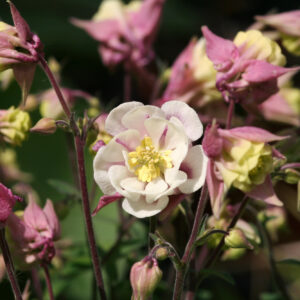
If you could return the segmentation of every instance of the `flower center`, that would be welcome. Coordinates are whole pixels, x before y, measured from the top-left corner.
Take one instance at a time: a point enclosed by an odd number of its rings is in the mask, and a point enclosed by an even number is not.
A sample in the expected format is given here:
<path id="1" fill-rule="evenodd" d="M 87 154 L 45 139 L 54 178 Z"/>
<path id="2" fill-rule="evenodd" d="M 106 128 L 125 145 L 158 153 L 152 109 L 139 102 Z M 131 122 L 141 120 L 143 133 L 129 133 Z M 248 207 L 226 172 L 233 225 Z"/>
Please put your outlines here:
<path id="1" fill-rule="evenodd" d="M 139 180 L 143 182 L 150 182 L 154 179 L 160 176 L 161 172 L 162 174 L 166 168 L 172 168 L 172 160 L 170 156 L 172 150 L 161 151 L 157 151 L 153 145 L 151 137 L 145 137 L 141 142 L 141 144 L 137 147 L 135 151 L 130 152 L 128 155 L 128 163 L 130 167 L 134 170 L 136 175 L 137 175 Z"/>

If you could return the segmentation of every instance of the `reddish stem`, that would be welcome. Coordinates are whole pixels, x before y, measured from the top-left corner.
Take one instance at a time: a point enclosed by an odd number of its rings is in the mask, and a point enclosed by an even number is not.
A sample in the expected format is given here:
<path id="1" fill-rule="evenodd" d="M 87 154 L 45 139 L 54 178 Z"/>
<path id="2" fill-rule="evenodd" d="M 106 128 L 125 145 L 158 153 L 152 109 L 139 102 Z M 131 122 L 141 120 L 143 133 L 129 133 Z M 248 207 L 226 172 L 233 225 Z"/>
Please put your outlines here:
<path id="1" fill-rule="evenodd" d="M 87 229 L 88 241 L 90 246 L 90 250 L 92 258 L 95 276 L 97 285 L 101 298 L 101 299 L 105 300 L 106 298 L 103 281 L 98 254 L 95 238 L 94 230 L 93 228 L 91 216 L 90 206 L 88 193 L 85 173 L 84 154 L 84 141 L 81 140 L 80 136 L 75 136 L 75 140 L 77 159 L 79 175 L 80 187 L 81 187 L 82 201 L 85 220 L 86 228 Z"/>
<path id="2" fill-rule="evenodd" d="M 22 297 L 20 289 L 17 281 L 13 264 L 8 246 L 5 237 L 5 229 L 1 227 L 0 232 L 0 245 L 2 252 L 4 260 L 6 266 L 6 270 L 8 275 L 14 295 L 15 299 L 18 300 L 22 300 Z"/>
<path id="3" fill-rule="evenodd" d="M 48 267 L 46 264 L 43 264 L 41 265 L 44 271 L 45 275 L 46 283 L 49 295 L 50 300 L 55 300 L 54 296 L 53 291 L 51 280 L 51 279 Z"/>

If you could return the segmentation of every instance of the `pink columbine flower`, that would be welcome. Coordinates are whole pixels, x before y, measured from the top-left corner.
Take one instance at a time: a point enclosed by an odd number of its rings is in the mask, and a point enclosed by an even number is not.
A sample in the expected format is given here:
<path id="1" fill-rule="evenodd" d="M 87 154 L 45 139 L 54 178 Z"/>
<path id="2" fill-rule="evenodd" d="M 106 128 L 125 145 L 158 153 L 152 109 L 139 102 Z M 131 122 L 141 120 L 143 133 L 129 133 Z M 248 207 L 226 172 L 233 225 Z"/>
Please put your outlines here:
<path id="1" fill-rule="evenodd" d="M 277 78 L 294 69 L 281 67 L 285 64 L 285 58 L 281 53 L 279 46 L 268 38 L 262 35 L 262 33 L 256 30 L 251 30 L 244 32 L 239 32 L 233 42 L 222 38 L 214 34 L 205 25 L 202 29 L 206 42 L 206 47 L 207 55 L 214 64 L 217 74 L 217 81 L 216 85 L 226 101 L 232 100 L 239 101 L 250 109 L 253 104 L 260 103 L 265 100 L 270 96 L 278 91 Z"/>
<path id="2" fill-rule="evenodd" d="M 98 150 L 94 160 L 94 177 L 96 182 L 105 195 L 100 201 L 96 211 L 106 204 L 119 199 L 124 198 L 122 206 L 125 211 L 139 218 L 149 217 L 160 213 L 172 200 L 171 195 L 188 194 L 195 192 L 203 185 L 206 173 L 207 158 L 204 154 L 200 145 L 193 146 L 192 142 L 200 138 L 202 134 L 202 125 L 196 112 L 185 103 L 178 101 L 168 101 L 160 108 L 136 102 L 125 103 L 112 110 L 107 117 L 105 124 L 105 131 L 113 136 L 110 142 Z"/>
<path id="3" fill-rule="evenodd" d="M 152 47 L 158 26 L 161 17 L 164 0 L 157 0 L 133 1 L 126 5 L 119 0 L 106 0 L 101 3 L 98 11 L 91 21 L 85 21 L 73 19 L 72 23 L 84 29 L 95 39 L 100 42 L 99 48 L 99 52 L 105 65 L 112 67 L 124 62 L 130 68 L 136 68 L 136 66 L 145 66 L 153 59 L 154 55 Z"/>
<path id="4" fill-rule="evenodd" d="M 33 200 L 31 200 L 26 208 L 22 217 L 18 217 L 17 215 L 13 214 L 10 215 L 7 222 L 10 235 L 15 245 L 15 248 L 18 255 L 23 258 L 26 264 L 41 263 L 49 263 L 55 255 L 54 241 L 60 237 L 60 225 L 51 201 L 47 200 L 46 204 L 42 210 Z"/>
<path id="5" fill-rule="evenodd" d="M 199 108 L 214 100 L 220 99 L 222 97 L 216 88 L 216 77 L 217 73 L 212 63 L 208 58 L 206 54 L 205 39 L 202 38 L 197 41 L 196 39 L 192 39 L 188 45 L 178 57 L 171 68 L 170 80 L 160 102 L 168 101 L 174 99 L 185 102 L 194 107 Z"/>
<path id="6" fill-rule="evenodd" d="M 273 188 L 269 174 L 273 168 L 273 161 L 276 155 L 281 156 L 267 143 L 280 140 L 286 138 L 272 134 L 265 130 L 254 127 L 240 127 L 227 130 L 219 128 L 216 124 L 213 124 L 206 129 L 203 142 L 203 148 L 209 159 L 207 174 L 207 183 L 211 201 L 211 205 L 215 216 L 219 217 L 224 198 L 231 187 L 237 188 L 245 193 L 250 197 L 258 200 L 262 200 L 269 204 L 282 206 L 282 204 L 275 194 Z"/>
<path id="7" fill-rule="evenodd" d="M 23 96 L 23 101 L 25 101 L 32 83 L 35 71 L 36 64 L 39 60 L 39 55 L 43 55 L 42 51 L 43 47 L 38 36 L 36 34 L 32 33 L 27 23 L 20 14 L 12 2 L 9 1 L 9 3 L 13 20 L 15 26 L 11 26 L 0 21 L 0 71 L 12 68 L 14 72 L 15 78 L 22 90 Z"/>
<path id="8" fill-rule="evenodd" d="M 8 218 L 11 214 L 16 201 L 21 201 L 21 198 L 13 194 L 12 191 L 5 186 L 1 183 L 0 184 L 0 227 L 4 227 L 6 223 Z"/>

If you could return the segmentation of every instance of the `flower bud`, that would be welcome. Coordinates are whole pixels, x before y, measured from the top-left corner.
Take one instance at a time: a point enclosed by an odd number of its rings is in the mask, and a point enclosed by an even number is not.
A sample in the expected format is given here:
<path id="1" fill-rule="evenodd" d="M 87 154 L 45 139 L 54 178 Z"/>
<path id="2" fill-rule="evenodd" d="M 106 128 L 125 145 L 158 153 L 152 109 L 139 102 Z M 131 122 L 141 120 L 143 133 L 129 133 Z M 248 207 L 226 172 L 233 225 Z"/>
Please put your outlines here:
<path id="1" fill-rule="evenodd" d="M 253 245 L 248 241 L 244 233 L 241 229 L 237 228 L 234 228 L 230 230 L 228 235 L 225 238 L 225 243 L 228 247 L 233 248 L 242 248 L 253 249 Z"/>
<path id="2" fill-rule="evenodd" d="M 300 172 L 296 170 L 291 168 L 288 168 L 284 170 L 285 174 L 286 174 L 285 181 L 290 184 L 297 184 L 300 180 Z"/>
<path id="3" fill-rule="evenodd" d="M 161 260 L 165 260 L 168 257 L 169 253 L 167 249 L 163 247 L 161 247 L 156 250 L 155 255 L 157 259 L 163 261 Z"/>
<path id="4" fill-rule="evenodd" d="M 35 124 L 36 125 L 29 130 L 32 132 L 34 132 L 44 134 L 54 134 L 57 128 L 55 120 L 50 118 L 42 118 Z"/>
<path id="5" fill-rule="evenodd" d="M 225 250 L 221 258 L 222 261 L 236 260 L 240 258 L 245 254 L 246 250 L 247 249 L 241 248 L 232 248 Z"/>
<path id="6" fill-rule="evenodd" d="M 146 257 L 143 260 L 136 263 L 132 266 L 130 274 L 130 280 L 133 291 L 132 300 L 146 300 L 152 294 L 160 280 L 162 276 L 162 271 L 159 269 L 156 258 Z"/>

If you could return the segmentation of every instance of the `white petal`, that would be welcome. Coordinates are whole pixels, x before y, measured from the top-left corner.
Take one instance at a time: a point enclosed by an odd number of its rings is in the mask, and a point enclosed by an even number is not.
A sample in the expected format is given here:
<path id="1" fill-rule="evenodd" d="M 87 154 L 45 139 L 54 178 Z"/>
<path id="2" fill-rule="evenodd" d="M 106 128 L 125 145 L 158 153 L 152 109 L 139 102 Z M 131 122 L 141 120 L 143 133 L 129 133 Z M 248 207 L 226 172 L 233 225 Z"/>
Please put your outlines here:
<path id="1" fill-rule="evenodd" d="M 114 165 L 109 169 L 108 174 L 109 179 L 112 185 L 115 189 L 118 192 L 125 197 L 133 201 L 137 201 L 140 197 L 141 195 L 138 193 L 131 192 L 122 188 L 121 183 L 123 180 L 128 178 L 132 176 L 132 175 L 125 166 Z"/>
<path id="2" fill-rule="evenodd" d="M 148 183 L 145 189 L 146 201 L 148 203 L 152 203 L 156 198 L 158 194 L 162 194 L 163 192 L 167 190 L 168 186 L 164 180 L 160 177 L 157 178 Z"/>
<path id="3" fill-rule="evenodd" d="M 183 167 L 183 171 L 187 173 L 188 178 L 183 184 L 178 187 L 180 191 L 185 194 L 193 193 L 194 192 L 203 186 L 206 176 L 206 174 L 208 159 L 204 153 L 202 148 L 199 144 L 189 149 L 188 153 L 182 164 L 180 168 Z"/>
<path id="4" fill-rule="evenodd" d="M 179 119 L 183 125 L 185 129 L 186 133 L 191 140 L 194 141 L 198 139 L 202 136 L 203 130 L 203 126 L 196 112 L 190 106 L 183 102 L 179 101 L 168 101 L 162 105 L 161 109 L 165 112 L 167 119 L 169 119 L 173 116 Z"/>
<path id="5" fill-rule="evenodd" d="M 129 129 L 117 135 L 110 141 L 108 145 L 113 141 L 119 144 L 123 147 L 122 152 L 124 149 L 129 152 L 134 151 L 135 151 L 136 147 L 139 146 L 142 139 L 142 138 L 139 131 L 133 129 Z M 111 156 L 114 153 L 110 153 Z"/>
<path id="6" fill-rule="evenodd" d="M 128 177 L 130 178 L 126 178 L 121 181 L 120 184 L 123 189 L 131 193 L 140 194 L 142 193 L 140 192 L 144 192 L 146 183 L 142 182 L 137 179 L 137 177 Z"/>
<path id="7" fill-rule="evenodd" d="M 146 201 L 142 199 L 136 202 L 130 200 L 125 198 L 122 204 L 123 209 L 128 213 L 138 218 L 143 218 L 152 216 L 157 214 L 163 210 L 167 205 L 169 200 L 167 196 L 162 197 L 156 201 L 150 204 L 146 202 Z"/>
<path id="8" fill-rule="evenodd" d="M 122 120 L 123 116 L 131 110 L 138 106 L 143 106 L 143 104 L 139 102 L 130 101 L 132 102 L 127 102 L 120 105 L 112 110 L 109 114 L 106 120 L 105 125 L 105 130 L 110 134 L 114 136 L 123 131 L 127 129 L 122 122 Z"/>
<path id="9" fill-rule="evenodd" d="M 137 107 L 131 110 L 127 113 L 126 113 L 122 119 L 122 123 L 126 128 L 137 129 L 142 135 L 146 135 L 147 134 L 146 130 L 144 126 L 145 121 L 151 117 L 157 117 L 164 118 L 165 116 L 161 109 L 155 106 L 145 105 L 147 106 L 143 106 Z"/>
<path id="10" fill-rule="evenodd" d="M 154 146 L 158 148 L 160 146 L 159 144 L 162 137 L 167 127 L 169 122 L 166 120 L 161 118 L 153 117 L 148 119 L 147 119 L 144 124 L 145 127 L 147 132 L 148 136 L 150 136 L 154 145 Z"/>

